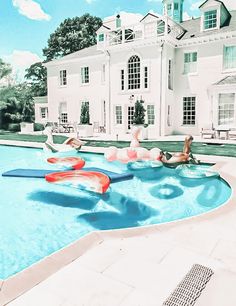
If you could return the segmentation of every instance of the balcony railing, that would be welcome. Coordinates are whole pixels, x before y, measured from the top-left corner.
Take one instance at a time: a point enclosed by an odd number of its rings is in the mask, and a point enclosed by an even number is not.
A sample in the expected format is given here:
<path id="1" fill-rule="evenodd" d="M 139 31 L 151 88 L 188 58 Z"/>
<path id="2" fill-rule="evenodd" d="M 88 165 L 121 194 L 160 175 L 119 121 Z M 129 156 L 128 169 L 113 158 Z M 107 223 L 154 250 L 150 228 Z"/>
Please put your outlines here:
<path id="1" fill-rule="evenodd" d="M 106 33 L 104 42 L 98 42 L 98 46 L 104 47 L 106 46 L 110 46 L 126 44 L 132 42 L 147 39 L 153 39 L 167 35 L 174 39 L 178 39 L 183 35 L 185 31 L 182 27 L 167 16 L 162 17 L 164 18 L 160 18 L 152 22 L 145 23 L 141 23 L 126 27 L 122 27 L 115 30 L 111 30 Z"/>

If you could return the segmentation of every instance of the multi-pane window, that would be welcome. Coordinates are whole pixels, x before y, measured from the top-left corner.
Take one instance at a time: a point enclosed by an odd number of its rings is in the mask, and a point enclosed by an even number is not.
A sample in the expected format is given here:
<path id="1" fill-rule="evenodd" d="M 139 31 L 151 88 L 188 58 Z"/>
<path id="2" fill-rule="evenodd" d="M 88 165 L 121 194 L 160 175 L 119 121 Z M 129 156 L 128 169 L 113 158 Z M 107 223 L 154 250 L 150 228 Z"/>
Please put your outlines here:
<path id="1" fill-rule="evenodd" d="M 185 53 L 184 56 L 184 72 L 185 74 L 189 73 L 193 73 L 197 71 L 197 52 L 192 52 L 190 53 Z"/>
<path id="2" fill-rule="evenodd" d="M 224 61 L 223 63 L 224 69 L 229 69 L 236 68 L 236 45 L 232 46 L 224 46 L 223 61 Z"/>
<path id="3" fill-rule="evenodd" d="M 146 65 L 144 68 L 144 88 L 147 89 L 148 87 L 148 68 Z"/>
<path id="4" fill-rule="evenodd" d="M 160 20 L 157 24 L 157 35 L 162 35 L 165 31 L 165 22 L 161 20 L 161 22 Z"/>
<path id="5" fill-rule="evenodd" d="M 104 40 L 104 34 L 102 33 L 98 35 L 98 40 L 99 42 L 103 42 Z"/>
<path id="6" fill-rule="evenodd" d="M 67 85 L 67 71 L 65 70 L 61 70 L 60 73 L 60 86 L 64 86 Z"/>
<path id="7" fill-rule="evenodd" d="M 118 105 L 115 107 L 116 122 L 116 124 L 122 124 L 122 106 Z"/>
<path id="8" fill-rule="evenodd" d="M 89 67 L 82 67 L 81 70 L 81 83 L 84 84 L 89 83 Z"/>
<path id="9" fill-rule="evenodd" d="M 128 106 L 128 129 L 130 130 L 133 124 L 134 114 L 135 109 L 134 106 Z"/>
<path id="10" fill-rule="evenodd" d="M 212 29 L 217 27 L 217 10 L 210 10 L 212 11 L 208 11 L 204 13 L 204 29 Z"/>
<path id="11" fill-rule="evenodd" d="M 136 55 L 130 58 L 128 62 L 128 89 L 140 89 L 140 66 L 141 66 L 140 62 L 140 58 Z"/>
<path id="12" fill-rule="evenodd" d="M 168 89 L 173 90 L 173 72 L 172 61 L 173 60 L 169 59 L 168 64 Z"/>
<path id="13" fill-rule="evenodd" d="M 218 114 L 218 124 L 221 125 L 227 125 L 234 124 L 234 118 L 235 98 L 235 94 L 233 93 L 224 93 L 226 94 L 221 94 L 219 95 Z"/>
<path id="14" fill-rule="evenodd" d="M 174 3 L 174 10 L 178 10 L 179 8 L 179 4 L 178 3 Z"/>
<path id="15" fill-rule="evenodd" d="M 172 12 L 172 4 L 167 4 L 167 13 L 169 16 Z"/>
<path id="16" fill-rule="evenodd" d="M 125 88 L 125 82 L 124 75 L 124 71 L 122 68 L 121 73 L 121 90 L 124 90 Z"/>
<path id="17" fill-rule="evenodd" d="M 155 123 L 155 110 L 154 105 L 147 105 L 147 123 L 150 125 L 154 125 Z"/>
<path id="18" fill-rule="evenodd" d="M 67 123 L 68 121 L 68 114 L 66 113 L 61 113 L 61 123 Z"/>
<path id="19" fill-rule="evenodd" d="M 61 102 L 59 106 L 59 113 L 60 123 L 67 123 L 68 121 L 67 105 L 67 103 L 65 102 Z"/>
<path id="20" fill-rule="evenodd" d="M 48 108 L 46 107 L 41 107 L 40 110 L 40 114 L 42 119 L 46 119 L 48 116 Z"/>
<path id="21" fill-rule="evenodd" d="M 183 125 L 195 125 L 196 121 L 196 98 L 194 97 L 184 97 L 183 100 Z"/>

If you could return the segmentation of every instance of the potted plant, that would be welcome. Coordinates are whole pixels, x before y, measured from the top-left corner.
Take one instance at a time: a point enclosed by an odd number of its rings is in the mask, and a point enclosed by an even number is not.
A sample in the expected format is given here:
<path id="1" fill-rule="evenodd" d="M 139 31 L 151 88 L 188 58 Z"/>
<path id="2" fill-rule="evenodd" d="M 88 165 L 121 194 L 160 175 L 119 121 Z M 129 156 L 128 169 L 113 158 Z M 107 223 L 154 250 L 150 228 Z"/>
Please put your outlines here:
<path id="1" fill-rule="evenodd" d="M 90 123 L 89 105 L 89 102 L 83 102 L 81 106 L 80 124 L 78 125 L 78 129 L 79 137 L 89 137 L 93 135 L 93 128 L 91 124 Z"/>
<path id="2" fill-rule="evenodd" d="M 32 102 L 29 100 L 27 101 L 26 101 L 23 107 L 22 114 L 22 122 L 20 123 L 21 133 L 27 134 L 28 133 L 32 133 L 34 130 L 33 116 L 34 110 Z"/>
<path id="3" fill-rule="evenodd" d="M 134 128 L 139 127 L 141 127 L 141 139 L 146 139 L 148 138 L 147 131 L 147 124 L 145 124 L 145 113 L 146 111 L 143 104 L 144 104 L 144 102 L 141 98 L 141 100 L 137 100 L 135 103 L 134 111 L 133 122 L 133 126 Z"/>

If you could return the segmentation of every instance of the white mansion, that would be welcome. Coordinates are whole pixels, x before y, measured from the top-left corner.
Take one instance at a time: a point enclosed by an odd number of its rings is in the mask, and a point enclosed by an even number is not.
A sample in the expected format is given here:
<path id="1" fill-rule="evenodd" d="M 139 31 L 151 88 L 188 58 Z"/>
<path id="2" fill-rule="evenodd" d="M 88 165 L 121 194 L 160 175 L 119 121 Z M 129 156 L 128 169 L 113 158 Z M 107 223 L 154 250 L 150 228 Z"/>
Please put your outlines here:
<path id="1" fill-rule="evenodd" d="M 89 103 L 90 117 L 91 123 L 95 122 L 104 127 L 107 134 L 123 134 L 129 132 L 132 123 L 135 101 L 142 99 L 146 110 L 146 121 L 148 125 L 149 138 L 154 138 L 160 135 L 181 134 L 199 134 L 202 127 L 211 124 L 215 126 L 236 126 L 236 11 L 229 11 L 222 1 L 214 0 L 207 0 L 199 7 L 201 14 L 199 18 L 183 21 L 183 0 L 163 0 L 163 16 L 156 15 L 149 13 L 135 25 L 123 26 L 120 16 L 106 21 L 97 33 L 97 45 L 82 50 L 52 61 L 46 64 L 48 75 L 48 98 L 35 99 L 36 122 L 50 121 L 55 122 L 80 122 L 81 103 Z"/>

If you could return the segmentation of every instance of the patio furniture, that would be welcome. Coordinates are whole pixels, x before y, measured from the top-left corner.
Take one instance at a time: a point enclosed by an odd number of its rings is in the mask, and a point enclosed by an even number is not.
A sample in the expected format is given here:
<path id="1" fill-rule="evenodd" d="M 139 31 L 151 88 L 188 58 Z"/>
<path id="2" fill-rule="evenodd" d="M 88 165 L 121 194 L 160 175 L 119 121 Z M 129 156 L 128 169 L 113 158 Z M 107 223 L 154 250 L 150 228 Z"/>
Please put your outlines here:
<path id="1" fill-rule="evenodd" d="M 217 127 L 216 130 L 217 134 L 217 138 L 221 139 L 220 138 L 222 132 L 225 133 L 225 138 L 226 140 L 229 139 L 229 133 L 230 129 L 227 127 Z"/>
<path id="2" fill-rule="evenodd" d="M 194 264 L 191 269 L 186 275 L 173 292 L 166 300 L 163 304 L 163 306 L 190 306 L 194 305 L 197 299 L 198 299 L 206 285 L 211 278 L 214 273 L 210 268 L 198 264 Z"/>
<path id="3" fill-rule="evenodd" d="M 106 129 L 105 126 L 99 126 L 99 132 L 102 133 L 106 133 Z"/>
<path id="4" fill-rule="evenodd" d="M 210 136 L 210 138 L 215 138 L 216 134 L 215 136 L 215 130 L 212 125 L 213 124 L 208 124 L 210 125 L 205 125 L 201 130 L 201 136 L 203 139 L 205 135 L 208 136 Z"/>
<path id="5" fill-rule="evenodd" d="M 95 132 L 99 133 L 100 132 L 99 123 L 100 122 L 93 122 L 93 132 Z"/>
<path id="6" fill-rule="evenodd" d="M 52 133 L 59 133 L 60 131 L 60 127 L 58 123 L 56 122 L 47 122 L 45 126 L 45 127 L 50 126 L 51 128 Z"/>
<path id="7" fill-rule="evenodd" d="M 229 135 L 229 139 L 236 139 L 236 127 L 232 128 L 230 128 Z"/>
<path id="8" fill-rule="evenodd" d="M 61 123 L 60 126 L 62 127 L 63 131 L 61 132 L 68 133 L 75 131 L 74 130 L 74 126 L 70 123 Z"/>

